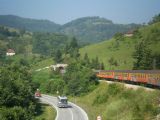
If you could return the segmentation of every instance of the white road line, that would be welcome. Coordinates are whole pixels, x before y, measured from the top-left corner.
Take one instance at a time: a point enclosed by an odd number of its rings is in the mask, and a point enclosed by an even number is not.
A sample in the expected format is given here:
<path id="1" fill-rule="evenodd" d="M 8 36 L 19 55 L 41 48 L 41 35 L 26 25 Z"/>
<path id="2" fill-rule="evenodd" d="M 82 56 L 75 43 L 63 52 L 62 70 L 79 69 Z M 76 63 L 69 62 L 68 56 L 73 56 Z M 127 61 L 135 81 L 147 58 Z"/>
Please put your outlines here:
<path id="1" fill-rule="evenodd" d="M 58 120 L 59 112 L 57 106 L 56 106 L 48 101 L 47 100 L 43 100 L 45 101 L 56 109 L 57 113 L 55 120 Z M 43 95 L 42 97 L 45 97 L 43 98 L 49 99 L 47 96 Z"/>
<path id="2" fill-rule="evenodd" d="M 73 120 L 74 120 L 73 117 L 73 113 L 70 107 L 69 109 L 71 113 L 72 119 Z"/>
<path id="3" fill-rule="evenodd" d="M 69 102 L 71 105 L 77 107 L 85 117 L 87 119 L 85 120 L 89 120 L 88 116 L 84 110 L 75 104 L 70 102 Z"/>
<path id="4" fill-rule="evenodd" d="M 44 94 L 42 95 L 42 99 L 51 105 L 56 109 L 57 113 L 56 119 L 54 120 L 58 120 L 59 113 L 58 108 L 55 104 L 52 104 L 52 103 L 48 101 L 49 100 L 51 100 L 53 99 L 49 97 L 57 98 L 56 97 L 50 96 Z M 70 102 L 68 103 L 71 104 L 71 105 L 76 107 L 80 110 L 84 117 L 84 120 L 89 120 L 86 112 L 81 108 L 75 104 Z M 74 116 L 72 115 L 74 115 L 72 110 L 70 107 L 69 110 L 71 113 L 71 115 L 72 119 L 70 120 L 74 120 Z M 43 99 L 43 96 L 45 98 Z M 48 99 L 46 100 L 44 100 L 45 99 Z"/>

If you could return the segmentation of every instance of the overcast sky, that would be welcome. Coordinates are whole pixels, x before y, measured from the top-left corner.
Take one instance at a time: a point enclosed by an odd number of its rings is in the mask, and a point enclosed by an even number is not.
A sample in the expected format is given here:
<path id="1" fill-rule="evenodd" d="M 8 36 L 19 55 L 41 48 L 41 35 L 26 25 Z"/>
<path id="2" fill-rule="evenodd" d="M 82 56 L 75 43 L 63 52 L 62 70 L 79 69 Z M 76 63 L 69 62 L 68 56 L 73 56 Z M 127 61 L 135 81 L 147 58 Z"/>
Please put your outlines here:
<path id="1" fill-rule="evenodd" d="M 46 19 L 56 22 L 54 23 L 62 24 L 66 23 L 77 18 L 89 16 L 98 16 L 106 18 L 111 20 L 115 23 L 120 23 L 124 24 L 133 23 L 146 23 L 155 15 L 159 13 L 160 13 L 160 0 L 0 0 L 0 15 L 4 15 L 8 14 L 17 15 L 23 17 L 41 19 Z"/>

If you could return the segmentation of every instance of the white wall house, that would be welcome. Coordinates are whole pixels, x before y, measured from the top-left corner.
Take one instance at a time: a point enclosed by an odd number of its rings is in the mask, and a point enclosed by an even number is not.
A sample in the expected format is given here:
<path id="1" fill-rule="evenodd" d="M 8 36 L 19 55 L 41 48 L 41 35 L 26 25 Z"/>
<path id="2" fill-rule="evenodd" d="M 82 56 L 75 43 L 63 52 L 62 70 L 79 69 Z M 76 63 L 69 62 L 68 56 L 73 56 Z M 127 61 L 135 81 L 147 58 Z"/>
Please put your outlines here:
<path id="1" fill-rule="evenodd" d="M 8 49 L 6 53 L 6 56 L 11 56 L 15 55 L 15 51 L 12 49 Z"/>

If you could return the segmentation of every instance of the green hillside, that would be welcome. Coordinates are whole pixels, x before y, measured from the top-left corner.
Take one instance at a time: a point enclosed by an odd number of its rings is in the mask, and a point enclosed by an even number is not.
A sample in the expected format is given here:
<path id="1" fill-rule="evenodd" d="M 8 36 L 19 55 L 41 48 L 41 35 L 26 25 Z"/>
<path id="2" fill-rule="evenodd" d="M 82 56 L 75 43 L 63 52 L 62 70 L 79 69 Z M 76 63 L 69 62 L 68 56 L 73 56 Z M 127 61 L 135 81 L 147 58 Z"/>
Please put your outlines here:
<path id="1" fill-rule="evenodd" d="M 131 37 L 125 37 L 122 35 L 121 34 L 120 38 L 116 38 L 116 36 L 111 39 L 97 44 L 91 45 L 85 47 L 80 49 L 80 52 L 83 57 L 86 52 L 90 58 L 94 58 L 97 56 L 100 60 L 104 62 L 105 64 L 106 69 L 132 69 L 133 65 L 133 56 L 132 58 L 133 53 L 135 50 L 135 45 L 137 45 L 140 41 L 144 40 L 148 45 L 151 50 L 152 50 L 152 54 L 160 54 L 160 22 L 158 23 L 157 23 L 143 27 L 142 28 L 135 31 L 133 36 Z M 115 64 L 112 62 L 113 60 L 115 63 Z"/>
<path id="2" fill-rule="evenodd" d="M 114 34 L 118 32 L 122 32 L 124 33 L 128 31 L 136 28 L 140 26 L 141 25 L 133 24 L 116 24 L 114 23 L 110 20 L 96 16 L 94 17 L 83 17 L 72 21 L 63 25 L 61 31 L 63 33 L 68 35 L 75 36 L 80 42 L 81 43 L 92 43 L 99 42 L 105 39 L 109 39 L 109 38 L 113 37 Z"/>
<path id="3" fill-rule="evenodd" d="M 140 26 L 141 25 L 133 24 L 125 24 L 127 25 L 121 24 L 116 24 L 111 21 L 104 18 L 96 17 L 85 17 L 74 20 L 63 25 L 60 25 L 48 20 L 40 20 L 28 18 L 25 18 L 13 15 L 0 15 L 0 25 L 2 25 L 12 27 L 19 29 L 25 30 L 33 32 L 52 32 L 65 34 L 73 37 L 74 35 L 78 40 L 78 42 L 84 44 L 93 43 L 101 41 L 105 39 L 111 38 L 115 33 L 120 32 L 125 32 L 129 30 L 131 30 Z"/>
<path id="4" fill-rule="evenodd" d="M 144 89 L 140 88 L 136 90 L 130 89 L 125 88 L 122 84 L 115 83 L 113 84 L 109 84 L 105 82 L 101 82 L 94 91 L 93 91 L 86 95 L 78 97 L 71 98 L 71 101 L 77 104 L 83 108 L 87 113 L 90 120 L 96 120 L 97 116 L 101 116 L 103 120 L 154 120 L 154 119 L 159 112 L 157 105 L 158 95 L 160 94 L 159 91 L 145 91 Z"/>
<path id="5" fill-rule="evenodd" d="M 13 27 L 19 29 L 23 29 L 34 32 L 36 31 L 41 32 L 55 32 L 59 29 L 60 25 L 57 24 L 48 20 L 41 20 L 26 18 L 21 17 L 13 15 L 0 15 L 0 24 L 6 26 Z"/>

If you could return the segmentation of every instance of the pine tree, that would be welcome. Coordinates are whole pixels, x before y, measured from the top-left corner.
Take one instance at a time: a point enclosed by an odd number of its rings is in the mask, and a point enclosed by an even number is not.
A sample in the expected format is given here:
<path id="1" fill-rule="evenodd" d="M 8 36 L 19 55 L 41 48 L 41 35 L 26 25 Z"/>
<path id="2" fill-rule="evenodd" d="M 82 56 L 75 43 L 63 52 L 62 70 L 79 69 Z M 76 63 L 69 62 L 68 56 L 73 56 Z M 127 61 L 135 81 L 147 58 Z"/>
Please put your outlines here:
<path id="1" fill-rule="evenodd" d="M 135 60 L 134 64 L 133 69 L 140 69 L 144 70 L 153 69 L 153 58 L 151 54 L 151 50 L 149 49 L 147 44 L 143 41 L 141 41 L 137 46 L 136 44 L 134 55 L 133 53 L 133 57 Z"/>

